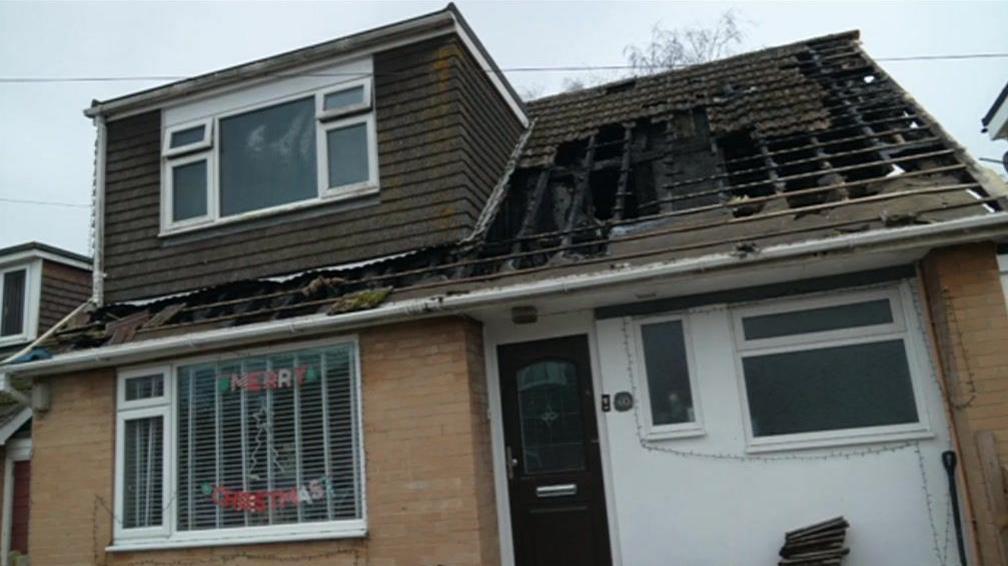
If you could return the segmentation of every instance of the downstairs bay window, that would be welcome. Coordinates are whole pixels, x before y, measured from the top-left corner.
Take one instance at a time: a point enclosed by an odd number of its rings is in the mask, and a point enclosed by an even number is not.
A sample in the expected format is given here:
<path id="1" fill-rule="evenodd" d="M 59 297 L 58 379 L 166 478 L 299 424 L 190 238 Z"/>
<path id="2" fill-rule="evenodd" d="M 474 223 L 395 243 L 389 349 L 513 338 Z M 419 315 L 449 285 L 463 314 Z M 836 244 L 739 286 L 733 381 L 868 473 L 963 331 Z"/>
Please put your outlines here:
<path id="1" fill-rule="evenodd" d="M 178 362 L 170 366 L 120 371 L 117 430 L 115 549 L 257 542 L 364 535 L 365 521 L 357 348 L 353 342 L 250 353 L 242 356 Z"/>

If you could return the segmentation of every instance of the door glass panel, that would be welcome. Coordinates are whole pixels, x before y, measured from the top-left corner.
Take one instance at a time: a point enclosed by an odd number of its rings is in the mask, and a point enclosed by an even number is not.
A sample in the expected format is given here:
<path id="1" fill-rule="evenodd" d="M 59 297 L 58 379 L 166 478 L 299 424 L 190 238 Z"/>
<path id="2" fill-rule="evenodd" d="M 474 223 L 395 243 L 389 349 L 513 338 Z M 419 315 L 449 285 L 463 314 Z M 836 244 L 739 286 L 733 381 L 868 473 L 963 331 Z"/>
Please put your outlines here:
<path id="1" fill-rule="evenodd" d="M 519 416 L 521 428 L 523 462 L 525 473 L 541 473 L 584 469 L 583 428 L 576 366 L 568 361 L 553 360 L 534 363 L 518 371 L 517 378 Z"/>

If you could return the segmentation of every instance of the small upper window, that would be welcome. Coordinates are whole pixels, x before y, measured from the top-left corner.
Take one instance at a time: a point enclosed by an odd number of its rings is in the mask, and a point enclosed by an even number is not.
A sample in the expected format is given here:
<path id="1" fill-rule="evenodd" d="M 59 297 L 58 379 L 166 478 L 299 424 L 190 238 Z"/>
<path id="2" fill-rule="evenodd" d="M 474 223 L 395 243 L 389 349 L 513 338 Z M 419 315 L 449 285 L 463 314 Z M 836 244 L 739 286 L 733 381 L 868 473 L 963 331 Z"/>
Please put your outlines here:
<path id="1" fill-rule="evenodd" d="M 124 380 L 125 385 L 124 400 L 129 401 L 157 398 L 164 396 L 164 378 L 163 374 L 157 373 L 149 375 L 143 375 L 135 377 L 129 377 Z"/>
<path id="2" fill-rule="evenodd" d="M 738 345 L 751 434 L 754 444 L 771 444 L 776 442 L 921 431 L 924 427 L 915 390 L 909 353 L 910 339 L 899 307 L 900 297 L 895 293 L 876 293 L 874 298 L 795 308 L 780 307 L 741 310 L 736 319 L 736 327 L 741 330 Z"/>
<path id="3" fill-rule="evenodd" d="M 643 359 L 644 376 L 642 380 L 647 396 L 646 412 L 649 416 L 650 436 L 674 436 L 686 433 L 694 433 L 700 430 L 690 366 L 687 331 L 685 318 L 646 320 L 638 325 L 639 353 Z"/>
<path id="4" fill-rule="evenodd" d="M 207 129 L 205 125 L 200 125 L 195 127 L 182 130 L 177 130 L 170 135 L 169 148 L 175 149 L 196 144 L 202 142 L 205 138 Z"/>
<path id="5" fill-rule="evenodd" d="M 3 280 L 0 286 L 2 290 L 2 312 L 0 318 L 0 337 L 18 336 L 24 333 L 25 319 L 27 270 L 23 268 L 8 271 L 3 274 Z"/>
<path id="6" fill-rule="evenodd" d="M 326 94 L 323 99 L 323 110 L 340 110 L 362 104 L 364 103 L 364 86 L 357 86 L 352 88 L 341 90 Z"/>
<path id="7" fill-rule="evenodd" d="M 181 229 L 237 220 L 271 211 L 281 211 L 334 199 L 357 196 L 377 190 L 377 146 L 370 77 L 334 84 L 319 83 L 319 88 L 305 92 L 303 83 L 291 78 L 290 88 L 302 88 L 281 97 L 288 82 L 280 81 L 263 90 L 266 94 L 228 95 L 195 103 L 181 111 L 166 110 L 166 121 L 178 123 L 166 128 L 163 143 L 162 232 L 170 232 Z M 216 114 L 211 118 L 191 119 L 195 116 L 207 116 L 202 111 Z"/>

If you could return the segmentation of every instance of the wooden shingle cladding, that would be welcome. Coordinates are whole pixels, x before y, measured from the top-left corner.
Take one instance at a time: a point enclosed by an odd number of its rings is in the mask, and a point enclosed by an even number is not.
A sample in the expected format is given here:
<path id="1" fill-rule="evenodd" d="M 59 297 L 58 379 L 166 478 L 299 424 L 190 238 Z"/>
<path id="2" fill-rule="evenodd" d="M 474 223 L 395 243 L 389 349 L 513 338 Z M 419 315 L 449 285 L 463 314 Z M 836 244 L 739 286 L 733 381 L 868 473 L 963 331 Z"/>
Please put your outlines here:
<path id="1" fill-rule="evenodd" d="M 42 275 L 38 325 L 38 335 L 42 334 L 65 317 L 89 298 L 91 294 L 91 285 L 92 281 L 91 272 L 49 260 L 42 260 Z"/>
<path id="2" fill-rule="evenodd" d="M 334 203 L 169 237 L 159 237 L 161 112 L 155 111 L 110 121 L 107 126 L 104 253 L 106 301 L 117 302 L 180 292 L 245 279 L 290 273 L 454 242 L 470 232 L 523 127 L 455 34 L 450 34 L 373 55 L 380 195 L 355 202 Z"/>

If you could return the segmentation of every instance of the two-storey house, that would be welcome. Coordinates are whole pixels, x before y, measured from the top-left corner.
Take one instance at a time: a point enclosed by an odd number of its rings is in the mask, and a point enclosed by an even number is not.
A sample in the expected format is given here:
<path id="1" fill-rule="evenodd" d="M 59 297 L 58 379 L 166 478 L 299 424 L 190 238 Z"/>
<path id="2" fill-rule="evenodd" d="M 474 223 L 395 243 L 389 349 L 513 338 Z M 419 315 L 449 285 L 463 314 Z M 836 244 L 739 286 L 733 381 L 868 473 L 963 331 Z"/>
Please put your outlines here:
<path id="1" fill-rule="evenodd" d="M 95 304 L 34 345 L 52 356 L 0 367 L 8 377 L 31 378 L 36 391 L 29 555 L 38 564 L 491 564 L 544 565 L 775 564 L 786 532 L 836 516 L 845 518 L 823 544 L 850 564 L 925 565 L 1003 561 L 1001 465 L 1008 446 L 1008 318 L 996 260 L 996 245 L 1008 236 L 1005 190 L 862 50 L 852 31 L 522 103 L 454 5 L 436 13 L 95 104 L 85 111 L 97 128 Z M 811 535 L 800 531 L 783 551 L 794 564 Z"/>

